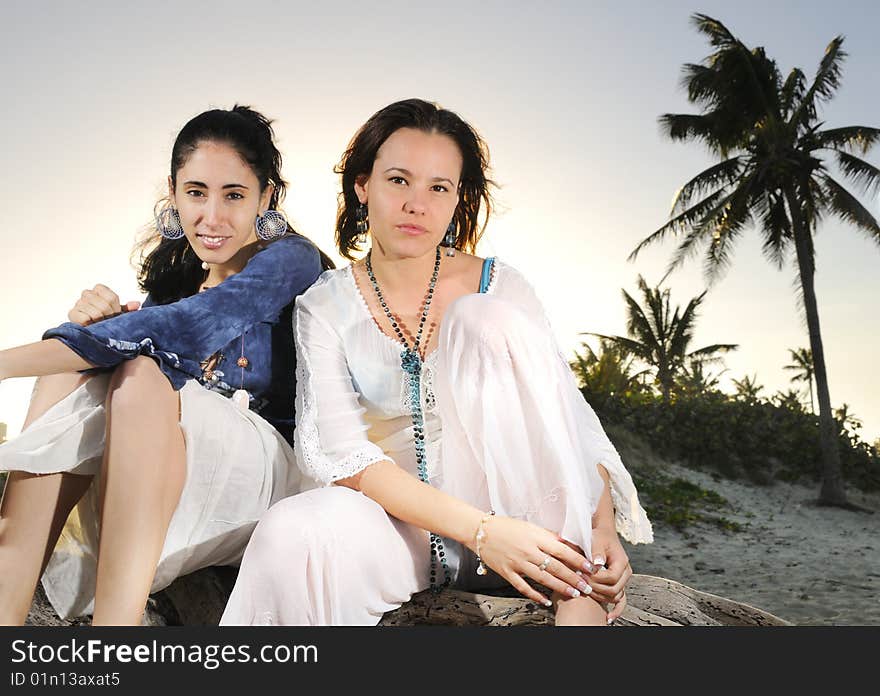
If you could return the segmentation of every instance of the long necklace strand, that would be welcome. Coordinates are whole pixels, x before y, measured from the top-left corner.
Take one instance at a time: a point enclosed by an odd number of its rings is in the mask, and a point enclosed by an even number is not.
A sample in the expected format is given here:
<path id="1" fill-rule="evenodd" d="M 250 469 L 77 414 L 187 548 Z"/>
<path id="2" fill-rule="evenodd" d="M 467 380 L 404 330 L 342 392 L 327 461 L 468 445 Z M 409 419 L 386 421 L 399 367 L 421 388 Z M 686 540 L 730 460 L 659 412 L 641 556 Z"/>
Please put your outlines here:
<path id="1" fill-rule="evenodd" d="M 428 483 L 425 445 L 424 418 L 421 406 L 420 392 L 422 359 L 419 351 L 424 328 L 432 300 L 439 272 L 441 253 L 438 245 L 433 271 L 426 296 L 415 339 L 410 347 L 397 321 L 391 312 L 374 275 L 371 263 L 371 252 L 368 252 L 365 263 L 367 273 L 378 301 L 403 347 L 401 354 L 401 367 L 409 377 L 409 396 L 414 435 L 414 443 L 418 475 L 421 481 Z M 430 587 L 434 594 L 450 584 L 451 578 L 442 537 L 430 531 L 431 562 L 430 571 Z M 437 578 L 438 564 L 443 568 L 444 579 L 440 583 Z"/>

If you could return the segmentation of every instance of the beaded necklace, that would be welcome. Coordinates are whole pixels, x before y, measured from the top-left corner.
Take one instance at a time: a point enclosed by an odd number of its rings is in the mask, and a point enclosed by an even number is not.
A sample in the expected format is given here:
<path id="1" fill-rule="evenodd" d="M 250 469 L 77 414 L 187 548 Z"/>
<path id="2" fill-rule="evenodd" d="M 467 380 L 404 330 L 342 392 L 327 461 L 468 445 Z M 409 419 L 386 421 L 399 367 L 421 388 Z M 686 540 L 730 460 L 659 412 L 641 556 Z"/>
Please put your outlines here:
<path id="1" fill-rule="evenodd" d="M 413 345 L 409 346 L 399 324 L 392 314 L 375 278 L 371 263 L 371 251 L 367 254 L 365 264 L 367 273 L 378 301 L 403 347 L 401 354 L 401 367 L 409 377 L 409 397 L 414 434 L 414 445 L 419 479 L 428 484 L 424 430 L 424 418 L 421 407 L 420 392 L 422 357 L 419 351 L 424 327 L 430 308 L 439 272 L 441 253 L 438 245 L 433 271 L 424 302 L 424 306 Z M 451 578 L 442 538 L 434 532 L 430 532 L 431 559 L 430 574 L 430 588 L 434 594 L 450 584 Z M 438 581 L 437 576 L 438 565 L 442 566 L 444 577 L 443 581 Z"/>

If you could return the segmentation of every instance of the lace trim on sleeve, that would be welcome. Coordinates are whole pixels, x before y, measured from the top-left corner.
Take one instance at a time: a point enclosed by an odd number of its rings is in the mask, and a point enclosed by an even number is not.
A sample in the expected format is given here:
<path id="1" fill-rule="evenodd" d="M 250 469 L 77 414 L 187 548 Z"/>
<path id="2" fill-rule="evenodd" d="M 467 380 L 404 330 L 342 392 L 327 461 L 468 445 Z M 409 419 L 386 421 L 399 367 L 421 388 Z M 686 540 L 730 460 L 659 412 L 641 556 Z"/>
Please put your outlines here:
<path id="1" fill-rule="evenodd" d="M 329 486 L 335 481 L 353 476 L 371 464 L 388 458 L 372 443 L 368 442 L 340 459 L 333 461 L 327 456 L 322 447 L 316 417 L 316 398 L 314 389 L 308 376 L 310 372 L 310 362 L 308 352 L 304 349 L 300 330 L 299 311 L 298 306 L 294 321 L 297 349 L 296 383 L 297 387 L 296 410 L 296 427 L 294 433 L 294 447 L 297 463 L 304 474 L 324 486 Z"/>
<path id="2" fill-rule="evenodd" d="M 608 471 L 610 480 L 610 491 L 615 514 L 615 525 L 617 533 L 632 544 L 647 543 L 653 543 L 653 531 L 651 523 L 648 518 L 638 499 L 637 491 L 628 472 L 624 469 L 616 467 L 609 462 L 601 461 Z"/>

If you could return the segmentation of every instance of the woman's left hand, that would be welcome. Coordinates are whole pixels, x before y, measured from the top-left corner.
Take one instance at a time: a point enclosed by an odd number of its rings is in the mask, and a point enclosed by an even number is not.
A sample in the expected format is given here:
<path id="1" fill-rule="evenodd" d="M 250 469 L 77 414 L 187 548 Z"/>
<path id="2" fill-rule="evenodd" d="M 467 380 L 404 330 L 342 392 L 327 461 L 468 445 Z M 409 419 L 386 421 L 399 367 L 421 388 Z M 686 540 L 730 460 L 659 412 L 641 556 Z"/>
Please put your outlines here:
<path id="1" fill-rule="evenodd" d="M 599 527 L 592 530 L 592 561 L 599 567 L 591 574 L 586 574 L 586 578 L 593 591 L 590 596 L 598 601 L 614 605 L 610 610 L 607 616 L 609 623 L 621 615 L 627 604 L 625 586 L 633 573 L 626 553 L 614 528 Z M 596 563 L 597 558 L 605 563 Z"/>

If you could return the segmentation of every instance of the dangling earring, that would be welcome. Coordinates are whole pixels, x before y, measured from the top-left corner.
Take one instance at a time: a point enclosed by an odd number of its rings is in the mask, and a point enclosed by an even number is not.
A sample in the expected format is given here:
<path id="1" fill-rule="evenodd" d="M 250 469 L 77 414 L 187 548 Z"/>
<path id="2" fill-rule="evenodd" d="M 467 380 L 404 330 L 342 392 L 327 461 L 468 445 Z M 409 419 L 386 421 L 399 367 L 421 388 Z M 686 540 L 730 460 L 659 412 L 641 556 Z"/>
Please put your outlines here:
<path id="1" fill-rule="evenodd" d="M 359 203 L 355 213 L 357 234 L 355 242 L 359 245 L 364 245 L 367 241 L 367 233 L 369 228 L 368 217 L 368 209 L 366 204 Z"/>
<path id="2" fill-rule="evenodd" d="M 206 261 L 202 261 L 201 266 L 202 269 L 207 271 L 208 270 L 210 269 L 210 264 Z"/>
<path id="3" fill-rule="evenodd" d="M 446 255 L 449 257 L 455 257 L 455 246 L 457 239 L 457 232 L 455 219 L 453 218 L 448 225 L 443 244 L 446 248 Z"/>
<path id="4" fill-rule="evenodd" d="M 288 222 L 285 216 L 282 212 L 275 210 L 268 210 L 261 215 L 257 215 L 255 221 L 255 228 L 257 236 L 264 241 L 270 241 L 282 236 L 287 232 L 288 226 Z"/>
<path id="5" fill-rule="evenodd" d="M 177 210 L 169 203 L 159 211 L 156 217 L 156 225 L 157 229 L 164 238 L 171 240 L 181 239 L 185 233 Z"/>

